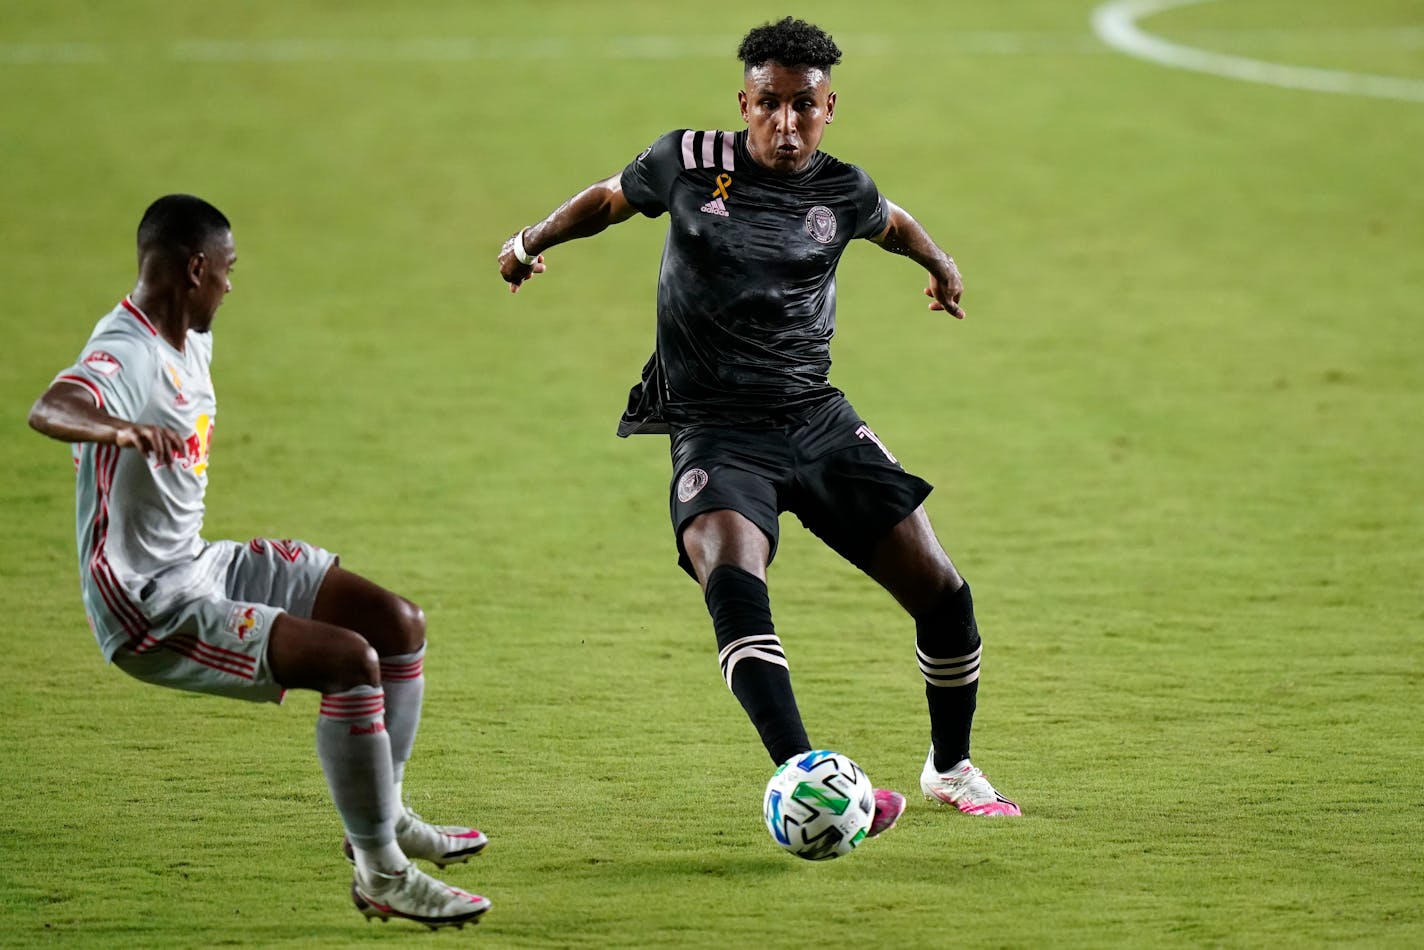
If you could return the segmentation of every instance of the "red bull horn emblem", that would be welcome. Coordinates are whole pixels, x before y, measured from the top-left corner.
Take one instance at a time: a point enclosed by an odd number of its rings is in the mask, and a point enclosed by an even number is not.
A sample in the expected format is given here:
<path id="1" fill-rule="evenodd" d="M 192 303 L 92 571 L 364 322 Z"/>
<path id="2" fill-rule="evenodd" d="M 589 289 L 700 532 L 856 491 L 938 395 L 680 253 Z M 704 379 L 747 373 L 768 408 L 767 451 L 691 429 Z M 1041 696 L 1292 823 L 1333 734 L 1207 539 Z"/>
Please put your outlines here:
<path id="1" fill-rule="evenodd" d="M 259 622 L 259 614 L 254 606 L 234 605 L 227 624 L 228 631 L 240 640 L 245 641 L 247 637 L 255 631 Z"/>

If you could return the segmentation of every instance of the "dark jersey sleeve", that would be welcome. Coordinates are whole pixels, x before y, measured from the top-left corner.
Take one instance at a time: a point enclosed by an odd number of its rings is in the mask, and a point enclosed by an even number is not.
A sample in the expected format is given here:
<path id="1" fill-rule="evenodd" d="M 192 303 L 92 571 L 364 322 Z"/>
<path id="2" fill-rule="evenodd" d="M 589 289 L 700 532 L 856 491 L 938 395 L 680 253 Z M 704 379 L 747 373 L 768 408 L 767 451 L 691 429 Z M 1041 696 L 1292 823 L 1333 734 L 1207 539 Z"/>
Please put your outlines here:
<path id="1" fill-rule="evenodd" d="M 665 212 L 672 184 L 684 167 L 681 158 L 681 141 L 684 130 L 675 130 L 660 137 L 623 170 L 621 177 L 621 187 L 625 197 L 636 210 L 649 217 L 657 217 Z"/>
<path id="2" fill-rule="evenodd" d="M 857 224 L 853 236 L 857 239 L 874 237 L 881 233 L 889 222 L 888 208 L 884 199 L 874 182 L 863 170 L 856 168 L 856 180 L 855 197 L 857 212 Z"/>

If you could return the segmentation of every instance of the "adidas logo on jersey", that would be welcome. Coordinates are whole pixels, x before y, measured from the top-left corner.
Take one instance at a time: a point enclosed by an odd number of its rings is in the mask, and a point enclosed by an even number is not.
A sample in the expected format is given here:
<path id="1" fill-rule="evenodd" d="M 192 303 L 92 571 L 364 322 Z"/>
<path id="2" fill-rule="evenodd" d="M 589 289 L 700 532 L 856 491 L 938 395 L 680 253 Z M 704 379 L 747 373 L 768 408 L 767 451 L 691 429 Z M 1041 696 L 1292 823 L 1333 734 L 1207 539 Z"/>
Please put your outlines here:
<path id="1" fill-rule="evenodd" d="M 724 217 L 730 217 L 730 214 L 725 205 L 721 197 L 717 197 L 700 207 L 700 211 L 704 213 L 716 215 Z"/>

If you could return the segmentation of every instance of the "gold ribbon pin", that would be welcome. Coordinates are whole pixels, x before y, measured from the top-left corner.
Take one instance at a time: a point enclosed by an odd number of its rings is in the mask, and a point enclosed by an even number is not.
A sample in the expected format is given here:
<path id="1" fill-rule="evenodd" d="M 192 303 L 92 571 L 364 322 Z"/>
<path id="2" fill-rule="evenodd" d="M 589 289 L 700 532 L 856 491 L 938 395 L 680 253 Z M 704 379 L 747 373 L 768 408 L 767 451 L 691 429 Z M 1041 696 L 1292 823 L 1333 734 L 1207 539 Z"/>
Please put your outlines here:
<path id="1" fill-rule="evenodd" d="M 724 173 L 718 175 L 716 178 L 717 187 L 714 191 L 714 197 L 729 198 L 727 188 L 732 182 L 731 177 Z"/>

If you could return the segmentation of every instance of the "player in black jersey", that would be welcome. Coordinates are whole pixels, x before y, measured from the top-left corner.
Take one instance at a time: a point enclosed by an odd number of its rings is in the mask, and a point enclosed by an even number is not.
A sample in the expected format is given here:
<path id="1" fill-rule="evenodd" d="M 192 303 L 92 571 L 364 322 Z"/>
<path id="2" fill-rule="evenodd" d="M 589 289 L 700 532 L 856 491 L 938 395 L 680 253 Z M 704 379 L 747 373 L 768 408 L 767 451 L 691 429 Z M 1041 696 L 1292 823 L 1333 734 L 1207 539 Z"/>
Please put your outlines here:
<path id="1" fill-rule="evenodd" d="M 981 647 L 969 588 L 940 546 L 922 506 L 930 484 L 906 472 L 828 379 L 835 312 L 835 267 L 851 239 L 865 238 L 927 270 L 929 308 L 962 318 L 962 280 L 954 262 L 910 215 L 884 198 L 866 173 L 817 150 L 836 107 L 829 74 L 841 51 L 819 27 L 790 18 L 750 30 L 739 48 L 745 83 L 738 95 L 745 132 L 678 130 L 662 136 L 618 174 L 593 184 L 505 242 L 498 262 L 512 292 L 545 268 L 543 251 L 642 214 L 671 217 L 658 286 L 656 347 L 630 397 L 618 434 L 670 433 L 673 470 L 670 508 L 682 566 L 701 584 L 715 629 L 723 675 L 757 729 L 775 764 L 812 749 L 798 712 L 781 643 L 774 632 L 765 577 L 777 545 L 779 512 L 792 510 L 811 532 L 882 585 L 915 620 L 918 662 L 927 684 L 932 745 L 920 779 L 924 795 L 973 815 L 1019 815 L 1018 806 L 998 793 L 969 759 L 969 736 L 976 700 Z M 874 835 L 892 825 L 905 804 L 899 794 L 878 789 Z"/>

